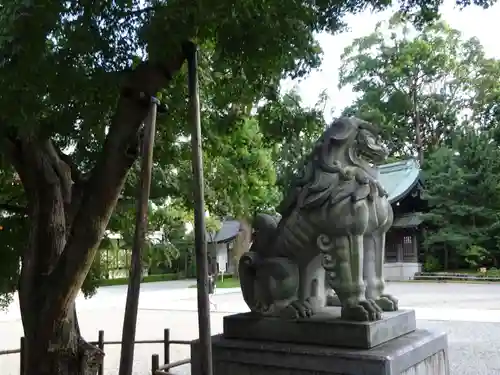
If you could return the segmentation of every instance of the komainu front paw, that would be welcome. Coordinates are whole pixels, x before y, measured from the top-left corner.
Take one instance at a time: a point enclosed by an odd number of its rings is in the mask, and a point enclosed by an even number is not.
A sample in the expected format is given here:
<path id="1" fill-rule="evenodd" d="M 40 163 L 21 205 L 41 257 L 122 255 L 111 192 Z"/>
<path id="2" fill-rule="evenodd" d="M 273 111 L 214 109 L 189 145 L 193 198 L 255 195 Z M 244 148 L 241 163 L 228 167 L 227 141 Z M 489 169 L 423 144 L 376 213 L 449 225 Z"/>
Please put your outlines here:
<path id="1" fill-rule="evenodd" d="M 398 300 L 394 297 L 388 294 L 384 294 L 379 297 L 379 298 L 375 300 L 375 303 L 384 311 L 390 312 L 391 311 L 397 311 L 398 309 Z"/>
<path id="2" fill-rule="evenodd" d="M 314 309 L 311 303 L 308 300 L 304 301 L 296 300 L 292 302 L 282 310 L 280 316 L 286 319 L 297 319 L 306 318 L 310 317 L 314 315 Z"/>
<path id="3" fill-rule="evenodd" d="M 355 304 L 349 304 L 342 307 L 341 314 L 341 318 L 345 320 L 358 321 L 374 321 L 382 319 L 382 311 L 378 305 L 372 300 L 359 301 L 359 302 Z"/>

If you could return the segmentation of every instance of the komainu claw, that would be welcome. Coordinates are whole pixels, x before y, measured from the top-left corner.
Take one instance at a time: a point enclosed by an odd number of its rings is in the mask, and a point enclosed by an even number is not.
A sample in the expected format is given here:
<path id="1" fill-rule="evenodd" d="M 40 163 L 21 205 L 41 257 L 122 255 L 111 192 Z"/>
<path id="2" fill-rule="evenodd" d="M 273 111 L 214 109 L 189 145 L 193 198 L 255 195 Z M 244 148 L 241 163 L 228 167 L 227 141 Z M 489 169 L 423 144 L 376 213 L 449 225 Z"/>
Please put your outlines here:
<path id="1" fill-rule="evenodd" d="M 381 310 L 373 300 L 363 300 L 365 301 L 360 301 L 356 304 L 350 304 L 343 307 L 341 311 L 341 318 L 345 320 L 358 321 L 373 321 L 380 320 L 382 317 Z"/>
<path id="2" fill-rule="evenodd" d="M 387 294 L 383 294 L 385 295 L 382 295 L 376 300 L 375 301 L 382 311 L 390 312 L 391 311 L 397 311 L 398 309 L 398 300 L 392 296 Z"/>
<path id="3" fill-rule="evenodd" d="M 288 319 L 295 319 L 308 318 L 314 315 L 314 310 L 311 304 L 307 301 L 294 300 L 296 301 L 291 302 L 287 307 L 282 310 L 281 317 Z"/>

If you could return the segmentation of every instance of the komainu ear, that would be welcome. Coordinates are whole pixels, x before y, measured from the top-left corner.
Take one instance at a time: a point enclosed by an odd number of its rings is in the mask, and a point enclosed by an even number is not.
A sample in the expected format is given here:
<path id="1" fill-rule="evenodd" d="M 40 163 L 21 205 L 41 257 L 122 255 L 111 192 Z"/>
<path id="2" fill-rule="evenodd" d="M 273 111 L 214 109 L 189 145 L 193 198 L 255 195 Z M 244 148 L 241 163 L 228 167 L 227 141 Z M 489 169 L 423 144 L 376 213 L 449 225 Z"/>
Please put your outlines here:
<path id="1" fill-rule="evenodd" d="M 333 122 L 328 129 L 325 134 L 325 138 L 337 141 L 343 141 L 349 138 L 352 134 L 358 130 L 358 123 L 357 119 L 349 117 L 341 117 Z"/>

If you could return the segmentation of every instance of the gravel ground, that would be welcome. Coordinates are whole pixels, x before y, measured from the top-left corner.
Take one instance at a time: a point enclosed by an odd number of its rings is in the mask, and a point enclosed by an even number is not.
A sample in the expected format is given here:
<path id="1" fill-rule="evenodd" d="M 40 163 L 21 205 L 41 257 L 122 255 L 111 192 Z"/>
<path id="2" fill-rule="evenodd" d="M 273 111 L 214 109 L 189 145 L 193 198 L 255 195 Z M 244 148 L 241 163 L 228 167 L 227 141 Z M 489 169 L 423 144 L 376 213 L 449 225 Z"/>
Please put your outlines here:
<path id="1" fill-rule="evenodd" d="M 451 375 L 500 375 L 500 326 L 498 323 L 446 321 L 436 321 L 420 320 L 416 322 L 420 328 L 432 329 L 446 332 L 448 334 Z"/>
<path id="2" fill-rule="evenodd" d="M 391 283 L 388 289 L 400 298 L 402 306 L 416 308 L 417 317 L 425 315 L 425 319 L 418 319 L 418 327 L 443 331 L 449 333 L 450 362 L 453 375 L 491 375 L 500 374 L 500 300 L 492 297 L 500 291 L 500 286 L 493 284 L 459 284 Z M 193 282 L 179 282 L 177 283 L 160 283 L 144 285 L 141 294 L 140 308 L 137 325 L 137 339 L 162 339 L 164 328 L 170 328 L 172 340 L 186 340 L 195 339 L 198 335 L 195 290 L 185 288 Z M 82 331 L 88 340 L 96 340 L 98 330 L 105 329 L 105 340 L 121 340 L 123 310 L 126 288 L 121 287 L 104 288 L 93 298 L 86 301 L 78 300 L 79 318 Z M 222 332 L 222 316 L 246 310 L 240 293 L 233 293 L 216 295 L 213 301 L 217 303 L 217 311 L 212 312 L 211 322 L 213 334 Z M 22 329 L 15 304 L 10 311 L 0 315 L 0 347 L 5 349 L 18 348 Z M 135 351 L 134 374 L 143 375 L 150 373 L 151 355 L 157 353 L 161 356 L 163 349 L 161 344 L 145 344 L 137 346 Z M 106 375 L 117 375 L 120 346 L 108 346 L 106 349 L 105 370 Z M 0 356 L 0 375 L 18 375 L 19 367 L 19 355 Z M 173 345 L 171 349 L 171 360 L 175 361 L 189 357 L 189 346 Z M 173 373 L 181 375 L 189 375 L 189 365 L 178 369 Z M 219 290 L 218 293 L 231 292 Z M 483 321 L 477 321 L 479 316 Z"/>

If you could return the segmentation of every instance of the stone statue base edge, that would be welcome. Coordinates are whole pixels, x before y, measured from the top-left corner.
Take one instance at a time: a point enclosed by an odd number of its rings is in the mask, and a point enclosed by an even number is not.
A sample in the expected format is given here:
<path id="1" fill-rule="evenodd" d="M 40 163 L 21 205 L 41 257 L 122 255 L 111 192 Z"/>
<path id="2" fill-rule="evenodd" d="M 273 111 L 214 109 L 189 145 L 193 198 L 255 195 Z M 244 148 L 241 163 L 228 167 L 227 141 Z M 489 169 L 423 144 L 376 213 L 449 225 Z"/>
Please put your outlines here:
<path id="1" fill-rule="evenodd" d="M 345 347 L 363 349 L 369 349 L 414 331 L 416 327 L 416 319 L 414 310 L 404 310 L 383 313 L 383 320 L 371 322 L 353 322 L 340 319 L 340 307 L 326 307 L 311 318 L 299 320 L 285 320 L 277 318 L 263 318 L 251 313 L 236 314 L 224 317 L 224 337 L 230 339 L 258 340 L 276 342 L 284 342 L 300 344 L 316 344 L 324 346 Z"/>
<path id="2" fill-rule="evenodd" d="M 364 349 L 357 349 L 339 348 L 314 345 L 296 344 L 262 341 L 229 339 L 220 335 L 212 336 L 213 363 L 214 375 L 399 375 L 449 375 L 447 335 L 443 333 L 438 333 L 425 330 L 415 330 L 415 331 L 368 350 Z M 199 341 L 193 341 L 191 348 L 191 375 L 203 375 L 204 371 L 200 368 L 199 357 Z"/>

